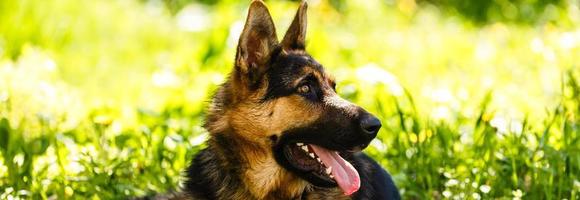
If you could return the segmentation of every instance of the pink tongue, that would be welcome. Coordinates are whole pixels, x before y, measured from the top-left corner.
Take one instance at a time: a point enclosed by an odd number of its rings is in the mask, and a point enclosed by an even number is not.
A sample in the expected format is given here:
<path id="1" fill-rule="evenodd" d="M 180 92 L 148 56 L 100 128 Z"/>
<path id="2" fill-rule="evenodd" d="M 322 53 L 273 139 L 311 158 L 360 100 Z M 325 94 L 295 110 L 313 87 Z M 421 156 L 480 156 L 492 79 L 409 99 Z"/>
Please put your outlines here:
<path id="1" fill-rule="evenodd" d="M 341 157 L 337 152 L 328 150 L 318 146 L 314 145 L 309 145 L 326 166 L 332 167 L 332 173 L 336 182 L 346 195 L 350 195 L 355 192 L 360 188 L 360 178 L 358 173 L 354 167 L 348 162 Z"/>

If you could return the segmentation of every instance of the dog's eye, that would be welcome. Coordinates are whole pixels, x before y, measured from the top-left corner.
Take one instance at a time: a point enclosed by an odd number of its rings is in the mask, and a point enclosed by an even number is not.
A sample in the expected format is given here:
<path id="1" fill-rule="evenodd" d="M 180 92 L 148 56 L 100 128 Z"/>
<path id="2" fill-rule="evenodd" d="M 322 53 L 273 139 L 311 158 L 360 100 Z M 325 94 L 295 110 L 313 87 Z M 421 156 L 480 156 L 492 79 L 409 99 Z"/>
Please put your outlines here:
<path id="1" fill-rule="evenodd" d="M 314 88 L 311 84 L 307 83 L 304 83 L 297 88 L 297 93 L 304 97 L 305 98 L 312 101 L 315 101 L 319 98 L 317 98 L 316 88 Z"/>
<path id="2" fill-rule="evenodd" d="M 311 89 L 309 85 L 307 84 L 305 84 L 298 87 L 298 92 L 302 94 L 307 94 L 309 93 Z"/>

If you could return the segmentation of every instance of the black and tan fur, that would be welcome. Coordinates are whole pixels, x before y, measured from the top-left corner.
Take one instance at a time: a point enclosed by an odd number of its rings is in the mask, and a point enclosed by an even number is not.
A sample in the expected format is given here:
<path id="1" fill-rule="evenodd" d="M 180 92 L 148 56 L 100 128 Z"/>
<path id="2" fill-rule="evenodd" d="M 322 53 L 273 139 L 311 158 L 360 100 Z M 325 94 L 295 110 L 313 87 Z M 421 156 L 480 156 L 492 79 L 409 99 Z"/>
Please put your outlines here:
<path id="1" fill-rule="evenodd" d="M 191 199 L 240 199 L 244 200 L 263 199 L 398 199 L 399 195 L 389 175 L 374 161 L 360 152 L 376 135 L 380 126 L 367 128 L 372 131 L 361 131 L 360 124 L 365 120 L 378 120 L 363 109 L 339 97 L 336 93 L 334 80 L 305 50 L 306 22 L 306 2 L 301 4 L 293 22 L 282 41 L 278 42 L 274 25 L 268 10 L 262 1 L 255 0 L 251 4 L 244 29 L 239 40 L 234 68 L 228 79 L 217 91 L 207 112 L 205 127 L 210 133 L 208 147 L 197 154 L 188 168 L 183 197 Z M 351 196 L 346 196 L 334 185 L 330 185 L 288 167 L 281 149 L 290 141 L 302 141 L 316 144 L 337 151 L 354 165 L 361 177 L 361 189 Z"/>

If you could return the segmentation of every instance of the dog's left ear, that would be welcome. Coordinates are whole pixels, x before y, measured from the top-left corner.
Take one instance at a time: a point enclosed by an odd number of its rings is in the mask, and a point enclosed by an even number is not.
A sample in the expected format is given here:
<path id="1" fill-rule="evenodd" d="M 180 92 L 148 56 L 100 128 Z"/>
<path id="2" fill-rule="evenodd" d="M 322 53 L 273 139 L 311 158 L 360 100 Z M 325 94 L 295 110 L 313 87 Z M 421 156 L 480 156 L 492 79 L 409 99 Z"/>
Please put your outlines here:
<path id="1" fill-rule="evenodd" d="M 300 6 L 292 23 L 288 29 L 282 41 L 282 46 L 284 50 L 305 50 L 305 40 L 307 24 L 307 1 L 303 0 Z"/>
<path id="2" fill-rule="evenodd" d="M 272 53 L 279 45 L 274 24 L 267 7 L 261 0 L 253 0 L 248 11 L 248 14 L 244 28 L 239 39 L 236 57 L 235 72 L 236 72 L 235 77 L 237 80 L 242 81 L 241 85 L 246 85 L 255 86 L 261 76 L 266 70 Z"/>

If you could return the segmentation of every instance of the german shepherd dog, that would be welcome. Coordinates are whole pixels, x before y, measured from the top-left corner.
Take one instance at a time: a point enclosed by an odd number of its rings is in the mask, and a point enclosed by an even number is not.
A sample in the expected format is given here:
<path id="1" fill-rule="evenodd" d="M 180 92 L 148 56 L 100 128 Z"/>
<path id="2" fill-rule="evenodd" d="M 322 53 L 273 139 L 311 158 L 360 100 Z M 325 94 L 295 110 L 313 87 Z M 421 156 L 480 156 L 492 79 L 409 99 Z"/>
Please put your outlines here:
<path id="1" fill-rule="evenodd" d="M 370 158 L 361 152 L 376 136 L 381 126 L 379 119 L 357 106 L 339 97 L 335 90 L 335 80 L 305 50 L 307 3 L 302 2 L 292 23 L 282 41 L 278 41 L 273 21 L 265 4 L 259 0 L 254 0 L 250 6 L 245 26 L 239 39 L 234 68 L 226 82 L 218 89 L 207 112 L 207 117 L 204 126 L 210 133 L 207 147 L 196 155 L 187 171 L 184 193 L 190 199 L 238 199 L 242 200 L 267 199 L 400 199 L 399 194 L 389 174 Z"/>

